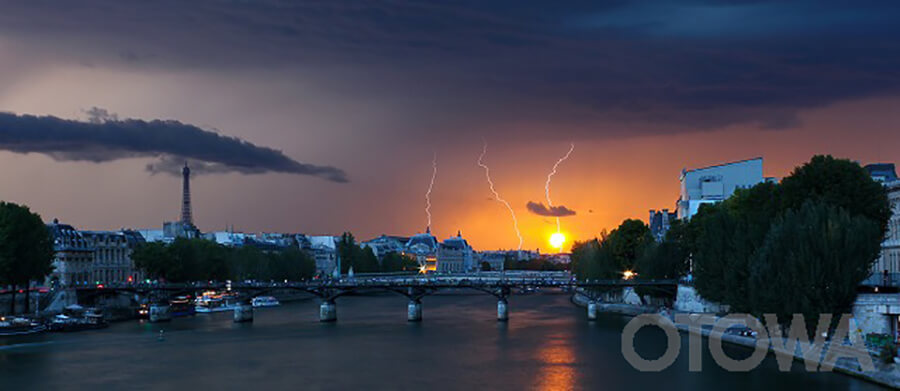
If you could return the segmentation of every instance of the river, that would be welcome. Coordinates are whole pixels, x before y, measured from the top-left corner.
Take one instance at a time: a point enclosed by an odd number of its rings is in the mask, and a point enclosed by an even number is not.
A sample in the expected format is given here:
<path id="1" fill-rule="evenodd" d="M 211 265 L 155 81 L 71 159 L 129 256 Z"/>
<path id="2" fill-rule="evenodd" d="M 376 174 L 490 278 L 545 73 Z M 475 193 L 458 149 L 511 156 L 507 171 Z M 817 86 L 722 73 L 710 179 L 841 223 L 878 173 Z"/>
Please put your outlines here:
<path id="1" fill-rule="evenodd" d="M 257 309 L 253 323 L 233 324 L 230 313 L 199 315 L 160 324 L 133 321 L 114 324 L 108 329 L 67 334 L 49 334 L 0 340 L 0 390 L 102 389 L 178 390 L 207 389 L 278 390 L 598 390 L 757 390 L 761 389 L 830 390 L 877 390 L 877 386 L 841 374 L 806 373 L 798 363 L 789 373 L 779 372 L 773 357 L 768 357 L 758 369 L 748 373 L 729 373 L 715 366 L 704 340 L 703 372 L 688 372 L 688 337 L 683 335 L 681 353 L 674 365 L 659 373 L 640 373 L 631 367 L 621 355 L 621 331 L 629 318 L 605 314 L 597 322 L 587 323 L 584 309 L 573 306 L 566 295 L 537 294 L 510 297 L 510 322 L 496 322 L 496 300 L 487 295 L 429 296 L 423 300 L 423 323 L 406 322 L 406 299 L 399 296 L 343 297 L 337 300 L 338 323 L 318 323 L 318 302 L 311 300 L 286 304 L 276 308 Z M 662 331 L 646 327 L 636 336 L 636 350 L 646 358 L 660 357 L 666 339 Z M 745 348 L 726 346 L 726 352 L 736 356 L 747 356 Z M 158 338 L 160 328 L 164 330 L 164 340 Z"/>

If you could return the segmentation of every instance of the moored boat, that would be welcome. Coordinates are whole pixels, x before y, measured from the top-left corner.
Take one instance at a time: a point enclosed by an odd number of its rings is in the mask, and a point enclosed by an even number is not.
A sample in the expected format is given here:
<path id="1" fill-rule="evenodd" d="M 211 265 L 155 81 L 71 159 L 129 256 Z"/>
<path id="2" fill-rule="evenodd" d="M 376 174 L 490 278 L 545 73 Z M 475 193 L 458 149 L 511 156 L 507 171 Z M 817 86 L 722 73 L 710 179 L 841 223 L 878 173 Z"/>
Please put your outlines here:
<path id="1" fill-rule="evenodd" d="M 196 311 L 195 305 L 191 302 L 190 297 L 186 296 L 179 296 L 169 301 L 170 306 L 169 311 L 172 317 L 184 317 L 191 316 L 195 315 Z"/>
<path id="2" fill-rule="evenodd" d="M 46 331 L 47 327 L 42 324 L 38 323 L 26 318 L 16 317 L 0 317 L 0 336 L 10 336 L 34 334 Z"/>
<path id="3" fill-rule="evenodd" d="M 269 307 L 280 306 L 280 302 L 276 298 L 272 296 L 259 296 L 261 297 L 256 297 L 251 300 L 252 307 Z"/>
<path id="4" fill-rule="evenodd" d="M 239 306 L 239 304 L 236 296 L 232 294 L 219 294 L 212 292 L 207 292 L 195 300 L 195 313 L 207 313 L 232 311 Z"/>
<path id="5" fill-rule="evenodd" d="M 104 319 L 102 313 L 94 309 L 87 309 L 82 312 L 67 311 L 67 313 L 56 315 L 51 321 L 48 328 L 50 331 L 63 332 L 67 332 L 87 330 L 100 329 L 108 327 L 108 323 Z"/>

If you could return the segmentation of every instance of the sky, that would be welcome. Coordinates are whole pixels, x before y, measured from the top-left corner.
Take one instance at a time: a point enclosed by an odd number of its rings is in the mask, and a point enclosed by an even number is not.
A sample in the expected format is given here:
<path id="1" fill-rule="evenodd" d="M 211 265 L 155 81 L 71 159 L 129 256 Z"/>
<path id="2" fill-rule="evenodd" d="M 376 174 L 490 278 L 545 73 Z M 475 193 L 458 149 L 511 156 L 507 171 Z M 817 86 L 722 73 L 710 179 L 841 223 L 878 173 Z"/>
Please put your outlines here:
<path id="1" fill-rule="evenodd" d="M 863 163 L 900 161 L 900 2 L 860 0 L 736 1 L 691 0 L 597 1 L 355 1 L 207 0 L 117 1 L 0 0 L 0 199 L 28 205 L 48 221 L 55 218 L 83 229 L 149 228 L 179 218 L 181 193 L 180 168 L 187 160 L 192 168 L 193 216 L 199 229 L 337 234 L 351 230 L 359 239 L 423 232 L 427 224 L 426 199 L 436 156 L 437 170 L 431 196 L 432 231 L 440 240 L 460 232 L 478 249 L 516 248 L 519 243 L 508 208 L 496 200 L 478 160 L 488 167 L 496 191 L 516 214 L 525 248 L 548 250 L 547 238 L 558 226 L 572 241 L 591 238 L 629 218 L 647 219 L 649 209 L 675 208 L 680 170 L 763 156 L 765 176 L 782 177 L 815 154 L 831 154 Z M 551 206 L 546 199 L 547 176 L 574 143 L 570 157 L 559 164 L 550 184 Z"/>

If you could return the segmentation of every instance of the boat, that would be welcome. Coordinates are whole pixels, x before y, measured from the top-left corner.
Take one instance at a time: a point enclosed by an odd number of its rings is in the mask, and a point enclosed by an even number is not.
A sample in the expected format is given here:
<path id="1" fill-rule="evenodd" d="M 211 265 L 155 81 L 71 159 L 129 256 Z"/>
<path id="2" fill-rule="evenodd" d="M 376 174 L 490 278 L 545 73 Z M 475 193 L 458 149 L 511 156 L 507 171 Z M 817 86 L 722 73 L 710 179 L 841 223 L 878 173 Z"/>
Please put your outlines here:
<path id="1" fill-rule="evenodd" d="M 272 296 L 259 296 L 261 297 L 256 297 L 251 300 L 252 307 L 271 307 L 280 306 L 280 302 L 276 298 Z"/>
<path id="2" fill-rule="evenodd" d="M 239 306 L 238 301 L 236 296 L 232 294 L 218 294 L 214 292 L 206 292 L 195 300 L 195 313 L 208 313 L 232 311 Z"/>
<path id="3" fill-rule="evenodd" d="M 0 317 L 0 336 L 10 336 L 34 334 L 46 331 L 47 327 L 42 324 L 38 323 L 26 318 L 16 317 Z"/>
<path id="4" fill-rule="evenodd" d="M 190 297 L 186 296 L 180 296 L 169 301 L 169 312 L 172 317 L 184 317 L 191 316 L 195 315 L 196 311 L 195 305 L 191 302 Z"/>
<path id="5" fill-rule="evenodd" d="M 63 314 L 57 315 L 52 319 L 49 325 L 49 330 L 59 332 L 68 332 L 99 329 L 108 327 L 108 323 L 104 319 L 102 313 L 95 309 L 90 308 L 79 311 L 69 306 Z"/>

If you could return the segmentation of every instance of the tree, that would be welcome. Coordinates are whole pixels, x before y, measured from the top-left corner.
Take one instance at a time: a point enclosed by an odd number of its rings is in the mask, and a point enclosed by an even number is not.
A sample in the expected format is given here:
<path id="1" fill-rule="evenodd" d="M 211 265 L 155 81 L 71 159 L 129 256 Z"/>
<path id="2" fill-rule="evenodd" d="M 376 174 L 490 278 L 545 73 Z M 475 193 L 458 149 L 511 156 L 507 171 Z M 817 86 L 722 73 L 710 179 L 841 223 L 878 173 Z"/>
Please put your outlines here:
<path id="1" fill-rule="evenodd" d="M 42 280 L 53 271 L 52 261 L 54 254 L 53 246 L 48 229 L 38 214 L 32 213 L 28 207 L 12 203 L 0 202 L 0 284 L 12 285 L 11 314 L 15 308 L 15 295 L 18 285 L 25 285 L 27 289 L 31 280 Z M 28 299 L 26 295 L 26 312 L 28 304 Z"/>
<path id="2" fill-rule="evenodd" d="M 390 252 L 384 256 L 381 262 L 381 271 L 386 272 L 413 271 L 417 271 L 419 267 L 414 257 L 395 252 Z"/>
<path id="3" fill-rule="evenodd" d="M 480 269 L 481 271 L 485 271 L 487 272 L 492 270 L 489 262 L 483 261 L 480 265 Z"/>
<path id="4" fill-rule="evenodd" d="M 677 279 L 686 274 L 688 270 L 688 258 L 680 243 L 673 240 L 664 240 L 663 242 L 648 246 L 644 254 L 636 261 L 635 270 L 640 278 L 649 279 Z M 677 293 L 677 289 L 671 288 L 650 288 L 636 287 L 635 291 L 641 296 L 647 295 L 674 300 Z"/>
<path id="5" fill-rule="evenodd" d="M 603 246 L 608 248 L 617 266 L 617 271 L 620 273 L 627 270 L 634 270 L 637 258 L 645 251 L 646 247 L 654 242 L 649 227 L 642 221 L 634 219 L 628 219 L 624 221 L 605 238 Z"/>
<path id="6" fill-rule="evenodd" d="M 139 244 L 133 251 L 131 257 L 136 267 L 144 271 L 148 277 L 156 279 L 159 278 L 169 280 L 172 275 L 181 275 L 180 266 L 182 265 L 177 264 L 169 251 L 169 247 L 165 243 L 159 242 L 148 242 Z"/>
<path id="7" fill-rule="evenodd" d="M 852 215 L 862 215 L 880 224 L 882 238 L 887 230 L 887 225 L 892 213 L 884 187 L 873 179 L 858 163 L 843 159 L 837 159 L 831 156 L 816 155 L 807 163 L 797 168 L 782 181 L 783 197 L 782 202 L 783 210 L 799 209 L 809 200 L 816 200 L 842 208 Z"/>
<path id="8" fill-rule="evenodd" d="M 583 242 L 577 242 L 573 245 L 571 257 L 571 271 L 579 280 L 610 279 L 618 279 L 622 277 L 623 270 L 613 253 L 610 244 L 610 237 L 613 233 L 607 234 L 603 232 L 600 237 Z M 601 293 L 605 292 L 607 293 L 615 291 L 615 288 L 601 288 L 593 290 Z"/>
<path id="9" fill-rule="evenodd" d="M 350 267 L 351 267 L 358 252 L 355 238 L 351 232 L 344 232 L 341 236 L 336 245 L 337 254 L 340 260 L 341 273 L 344 274 L 348 273 Z M 355 271 L 359 270 L 354 269 Z"/>
<path id="10" fill-rule="evenodd" d="M 352 265 L 355 273 L 369 273 L 378 272 L 380 267 L 378 260 L 372 249 L 368 247 L 363 248 L 356 244 L 353 234 L 345 231 L 342 235 L 337 244 L 337 250 L 341 260 L 341 273 L 347 273 Z"/>
<path id="11" fill-rule="evenodd" d="M 271 279 L 276 280 L 281 280 L 298 281 L 307 279 L 313 276 L 315 272 L 315 261 L 310 255 L 296 248 L 293 247 L 279 252 L 269 254 L 270 260 L 270 265 Z"/>
<path id="12" fill-rule="evenodd" d="M 830 310 L 845 308 L 855 297 L 856 285 L 868 275 L 871 262 L 877 255 L 890 215 L 890 207 L 883 187 L 877 183 L 856 163 L 827 156 L 814 156 L 811 161 L 798 168 L 780 184 L 763 183 L 748 189 L 739 190 L 730 198 L 719 205 L 705 206 L 692 219 L 684 231 L 684 238 L 694 262 L 695 286 L 702 297 L 729 305 L 732 311 L 760 314 L 765 310 L 775 311 L 782 316 L 789 313 L 811 313 L 826 306 Z M 827 261 L 829 270 L 847 272 L 842 276 L 816 270 L 817 283 L 809 275 Z M 808 282 L 809 295 L 803 294 L 792 284 L 794 280 Z M 839 255 L 846 259 L 846 264 L 838 265 L 840 258 L 828 258 Z M 823 300 L 830 300 L 812 306 L 809 300 Z M 874 230 L 866 228 L 866 221 L 874 226 Z M 815 289 L 827 289 L 827 295 Z M 827 250 L 832 255 L 821 255 Z M 792 229 L 803 232 L 786 232 Z"/>
<path id="13" fill-rule="evenodd" d="M 858 284 L 869 275 L 870 270 L 880 251 L 879 223 L 860 215 L 854 216 L 841 208 L 814 199 L 807 201 L 798 211 L 790 210 L 782 217 L 776 219 L 752 267 L 749 280 L 749 293 L 753 315 L 759 316 L 766 313 L 776 313 L 781 324 L 789 323 L 793 314 L 801 312 L 807 320 L 807 325 L 814 329 L 820 314 L 834 314 L 849 313 L 856 298 Z"/>

